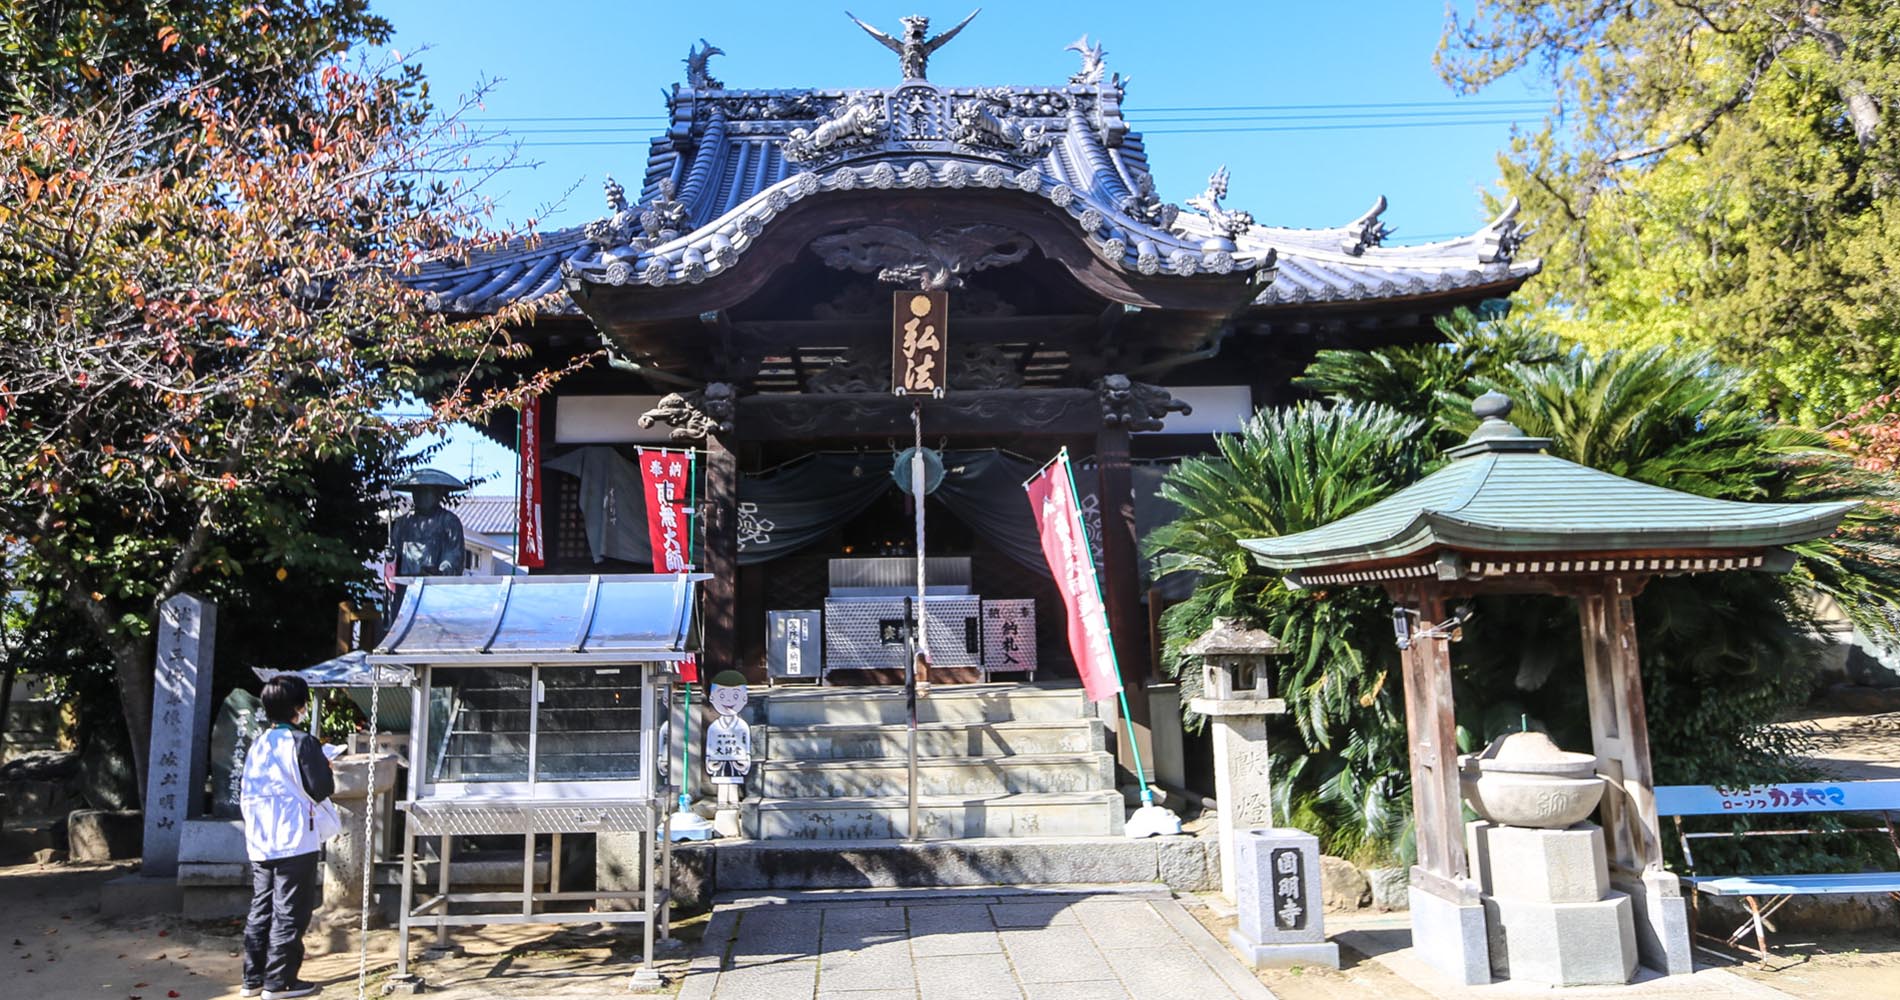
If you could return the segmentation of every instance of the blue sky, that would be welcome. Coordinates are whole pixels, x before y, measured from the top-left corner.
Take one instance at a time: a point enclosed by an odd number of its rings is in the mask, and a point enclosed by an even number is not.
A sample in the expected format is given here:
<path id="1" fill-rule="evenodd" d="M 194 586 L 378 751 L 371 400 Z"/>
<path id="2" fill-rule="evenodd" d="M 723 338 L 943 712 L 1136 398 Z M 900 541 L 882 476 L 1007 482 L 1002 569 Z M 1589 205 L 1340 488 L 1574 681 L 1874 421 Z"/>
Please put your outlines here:
<path id="1" fill-rule="evenodd" d="M 1496 183 L 1495 157 L 1516 121 L 1529 128 L 1541 120 L 1543 90 L 1533 81 L 1509 81 L 1474 98 L 1458 98 L 1431 66 L 1445 10 L 1437 0 L 1368 0 L 1328 3 L 1258 0 L 1251 3 L 993 2 L 930 62 L 931 81 L 947 85 L 1060 85 L 1080 64 L 1064 47 L 1084 34 L 1106 46 L 1108 69 L 1129 79 L 1125 113 L 1144 136 L 1162 197 L 1178 202 L 1198 193 L 1212 169 L 1225 163 L 1233 173 L 1228 202 L 1273 225 L 1320 226 L 1348 222 L 1383 193 L 1398 243 L 1473 231 L 1485 220 L 1480 193 Z M 422 63 L 440 102 L 488 78 L 500 81 L 472 122 L 522 141 L 525 166 L 495 179 L 487 190 L 503 220 L 539 219 L 543 228 L 576 225 L 603 214 L 602 178 L 639 178 L 649 137 L 660 129 L 663 91 L 683 79 L 685 51 L 702 37 L 728 53 L 712 60 L 712 73 L 733 88 L 888 86 L 900 78 L 895 57 L 846 20 L 841 2 L 617 2 L 385 0 L 373 6 L 397 25 L 394 48 Z M 454 435 L 435 463 L 461 476 L 469 471 L 471 442 L 477 472 L 504 473 L 480 492 L 509 491 L 513 454 L 465 431 Z M 934 30 L 948 29 L 974 5 L 850 0 L 851 13 L 894 34 L 904 13 L 928 14 Z"/>

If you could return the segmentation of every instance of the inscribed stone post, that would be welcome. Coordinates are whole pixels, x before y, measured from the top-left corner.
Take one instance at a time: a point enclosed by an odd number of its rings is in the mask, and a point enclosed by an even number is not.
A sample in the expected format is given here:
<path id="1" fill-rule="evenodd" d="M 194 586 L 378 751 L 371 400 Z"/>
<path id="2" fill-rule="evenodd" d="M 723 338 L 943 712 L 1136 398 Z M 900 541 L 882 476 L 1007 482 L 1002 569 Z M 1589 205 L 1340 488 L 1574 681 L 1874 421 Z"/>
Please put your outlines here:
<path id="1" fill-rule="evenodd" d="M 1211 719 L 1213 759 L 1216 763 L 1216 793 L 1218 834 L 1221 848 L 1223 893 L 1230 899 L 1236 899 L 1236 864 L 1238 841 L 1248 831 L 1272 826 L 1266 715 L 1223 715 Z"/>
<path id="2" fill-rule="evenodd" d="M 199 815 L 207 767 L 214 649 L 217 621 L 216 603 L 183 593 L 166 601 L 160 608 L 151 738 L 144 815 L 143 875 L 173 877 L 177 872 L 179 841 L 184 820 Z"/>
<path id="3" fill-rule="evenodd" d="M 1326 940 L 1323 924 L 1320 856 L 1317 837 L 1294 828 L 1269 828 L 1242 830 L 1237 837 L 1235 859 L 1237 928 L 1230 934 L 1230 944 L 1254 967 L 1309 965 L 1339 966 L 1338 946 Z"/>

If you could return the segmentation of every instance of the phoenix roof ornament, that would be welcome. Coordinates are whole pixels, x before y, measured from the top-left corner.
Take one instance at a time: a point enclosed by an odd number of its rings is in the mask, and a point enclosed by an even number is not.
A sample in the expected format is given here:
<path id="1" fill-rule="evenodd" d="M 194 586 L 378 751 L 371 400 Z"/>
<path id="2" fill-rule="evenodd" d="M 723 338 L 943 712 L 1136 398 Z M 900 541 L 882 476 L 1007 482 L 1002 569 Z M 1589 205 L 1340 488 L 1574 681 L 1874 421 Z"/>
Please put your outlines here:
<path id="1" fill-rule="evenodd" d="M 926 79 L 927 63 L 931 55 L 954 37 L 981 11 L 979 7 L 951 29 L 928 39 L 929 17 L 911 14 L 900 19 L 905 28 L 901 40 L 883 32 L 846 11 L 847 17 L 883 45 L 899 56 L 905 81 L 922 81 Z"/>

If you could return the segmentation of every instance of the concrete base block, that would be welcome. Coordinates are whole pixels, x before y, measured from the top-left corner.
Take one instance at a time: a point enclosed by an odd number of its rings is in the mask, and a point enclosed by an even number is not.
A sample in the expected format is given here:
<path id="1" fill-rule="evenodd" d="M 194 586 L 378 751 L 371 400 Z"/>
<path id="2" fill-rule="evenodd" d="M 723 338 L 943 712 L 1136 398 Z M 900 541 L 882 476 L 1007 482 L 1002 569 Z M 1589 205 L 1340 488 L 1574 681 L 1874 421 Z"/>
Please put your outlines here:
<path id="1" fill-rule="evenodd" d="M 420 994 L 426 991 L 426 985 L 422 979 L 414 974 L 396 975 L 392 974 L 385 982 L 382 993 L 386 996 L 395 995 L 407 996 Z"/>
<path id="2" fill-rule="evenodd" d="M 1165 883 L 1179 891 L 1206 891 L 1217 886 L 1217 861 L 1213 839 L 1178 837 L 1133 840 L 1114 838 L 1052 838 L 1035 841 L 983 839 L 910 844 L 892 840 L 841 842 L 712 841 L 702 848 L 714 861 L 706 867 L 719 892 L 790 889 L 893 888 L 1062 884 Z M 676 864 L 683 852 L 676 848 Z"/>
<path id="3" fill-rule="evenodd" d="M 192 863 L 220 864 L 247 864 L 247 849 L 242 819 L 199 818 L 186 820 L 180 829 L 179 848 L 179 860 L 181 864 Z"/>
<path id="4" fill-rule="evenodd" d="M 1484 906 L 1477 901 L 1463 902 L 1444 898 L 1419 887 L 1415 881 L 1407 891 L 1413 938 L 1413 951 L 1424 962 L 1460 985 L 1482 985 L 1491 982 L 1491 967 Z"/>
<path id="5" fill-rule="evenodd" d="M 1638 874 L 1618 872 L 1612 878 L 1613 888 L 1630 896 L 1637 950 L 1644 966 L 1666 975 L 1687 975 L 1694 971 L 1688 909 L 1676 875 L 1661 871 Z"/>
<path id="6" fill-rule="evenodd" d="M 68 851 L 74 861 L 99 862 L 138 858 L 143 836 L 143 814 L 138 811 L 77 810 L 68 814 L 67 825 Z"/>
<path id="7" fill-rule="evenodd" d="M 1555 903 L 1581 903 L 1601 900 L 1611 890 L 1603 838 L 1598 827 L 1588 822 L 1557 830 L 1514 827 L 1480 821 L 1467 824 L 1468 856 L 1473 863 L 1473 875 L 1485 895 L 1503 899 Z"/>
<path id="8" fill-rule="evenodd" d="M 1255 968 L 1288 968 L 1298 966 L 1323 966 L 1335 969 L 1341 967 L 1338 946 L 1330 941 L 1314 943 L 1264 944 L 1253 942 L 1237 929 L 1230 932 L 1229 945 Z"/>
<path id="9" fill-rule="evenodd" d="M 179 912 L 182 905 L 182 891 L 174 877 L 131 874 L 112 879 L 100 887 L 100 914 L 105 917 L 140 916 Z"/>
<path id="10" fill-rule="evenodd" d="M 1498 977 L 1567 986 L 1626 984 L 1633 979 L 1637 963 L 1637 949 L 1629 896 L 1614 891 L 1606 898 L 1595 902 L 1545 903 L 1484 897 L 1483 904 L 1488 930 L 1492 972 Z"/>
<path id="11" fill-rule="evenodd" d="M 663 975 L 650 968 L 643 967 L 633 972 L 629 979 L 627 988 L 630 992 L 643 993 L 656 992 L 663 989 L 667 986 L 667 981 Z"/>

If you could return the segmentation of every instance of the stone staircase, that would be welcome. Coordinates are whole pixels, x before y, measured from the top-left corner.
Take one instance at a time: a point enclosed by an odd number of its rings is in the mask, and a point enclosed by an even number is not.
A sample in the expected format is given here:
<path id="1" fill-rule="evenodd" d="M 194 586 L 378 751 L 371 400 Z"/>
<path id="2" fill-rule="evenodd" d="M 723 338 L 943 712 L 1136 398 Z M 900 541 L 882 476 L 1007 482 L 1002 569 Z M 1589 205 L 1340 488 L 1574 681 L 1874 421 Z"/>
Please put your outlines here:
<path id="1" fill-rule="evenodd" d="M 986 684 L 936 687 L 918 706 L 919 818 L 923 836 L 930 839 L 1101 837 L 1122 834 L 1125 812 L 1102 722 L 1090 712 L 1079 688 Z M 857 841 L 897 839 L 909 835 L 906 795 L 906 706 L 901 688 L 779 688 L 759 695 L 763 724 L 754 728 L 755 769 L 745 816 L 748 835 L 761 840 Z"/>

